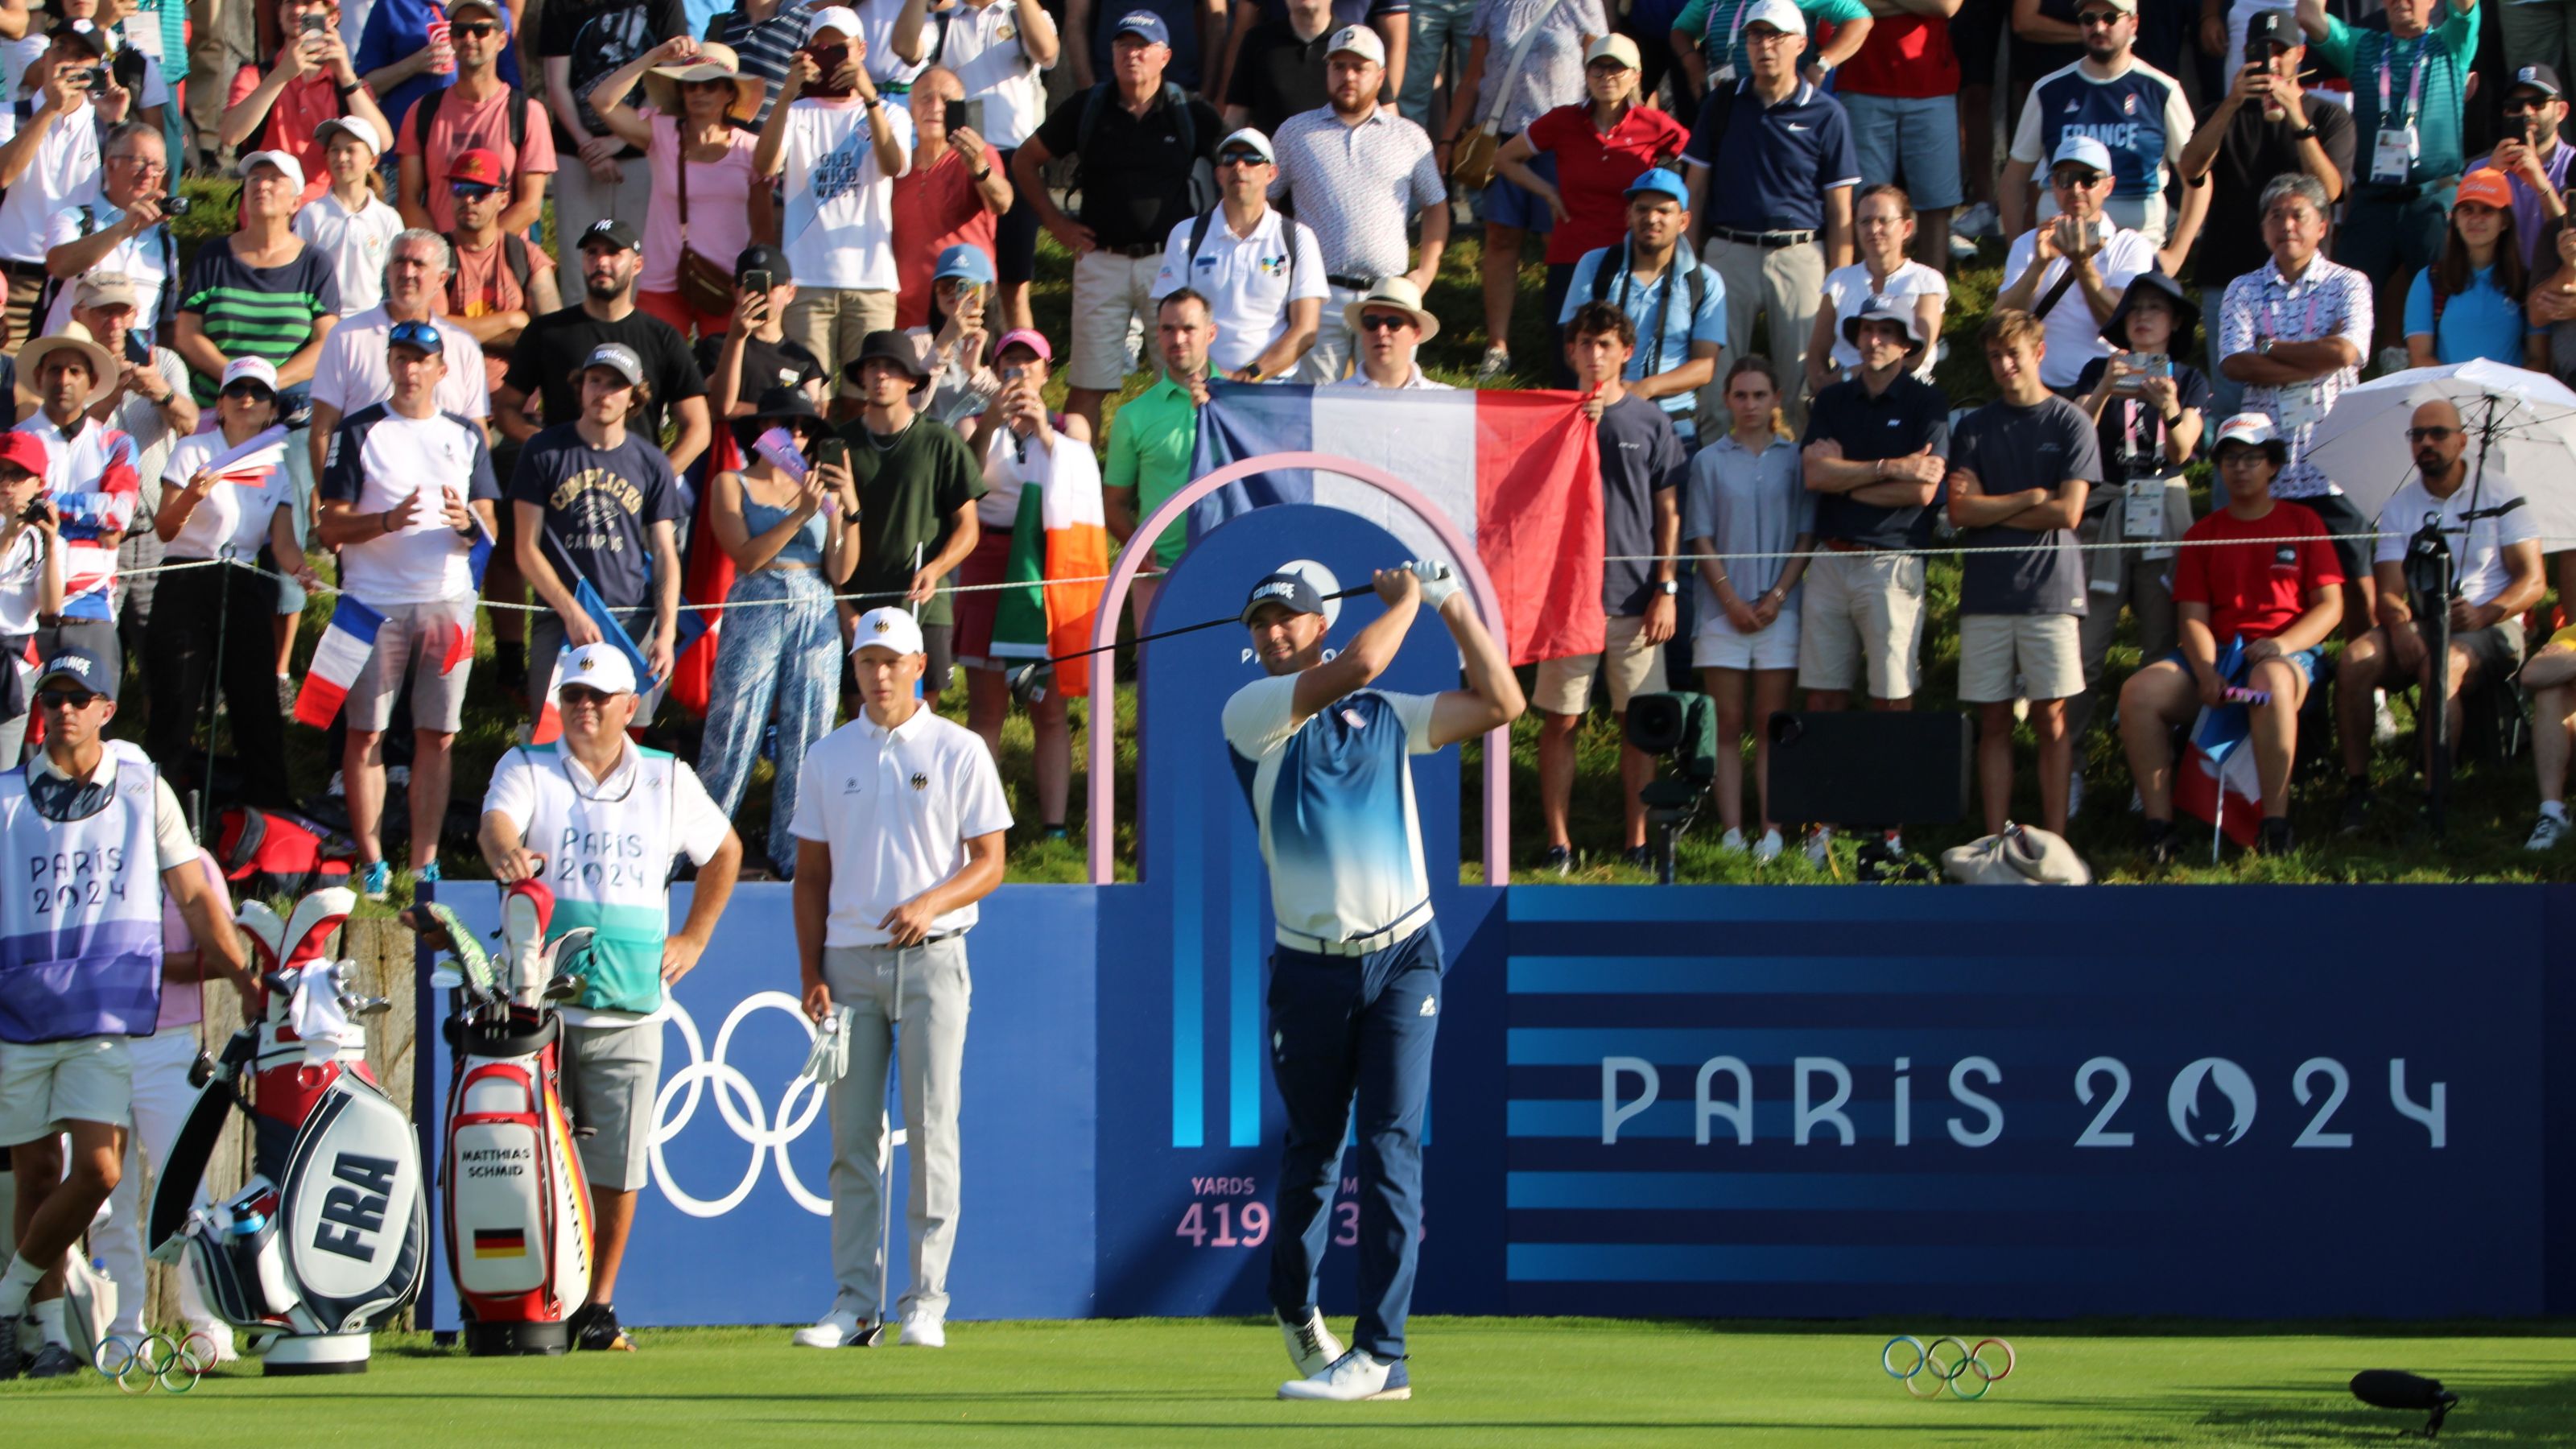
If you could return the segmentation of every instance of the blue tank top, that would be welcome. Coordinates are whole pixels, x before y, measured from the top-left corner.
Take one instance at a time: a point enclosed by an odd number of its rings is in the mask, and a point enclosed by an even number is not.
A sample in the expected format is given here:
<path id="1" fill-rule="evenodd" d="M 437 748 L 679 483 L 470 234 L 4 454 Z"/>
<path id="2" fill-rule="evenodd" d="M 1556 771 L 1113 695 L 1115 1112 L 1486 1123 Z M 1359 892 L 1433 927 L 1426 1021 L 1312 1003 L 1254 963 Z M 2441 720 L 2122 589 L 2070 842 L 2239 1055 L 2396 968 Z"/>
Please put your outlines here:
<path id="1" fill-rule="evenodd" d="M 802 563 L 820 567 L 825 531 L 825 519 L 819 513 L 808 518 L 804 526 L 784 544 L 770 563 Z M 774 528 L 794 512 L 793 507 L 775 507 L 759 503 L 750 497 L 746 487 L 743 503 L 743 513 L 748 536 L 756 538 Z"/>

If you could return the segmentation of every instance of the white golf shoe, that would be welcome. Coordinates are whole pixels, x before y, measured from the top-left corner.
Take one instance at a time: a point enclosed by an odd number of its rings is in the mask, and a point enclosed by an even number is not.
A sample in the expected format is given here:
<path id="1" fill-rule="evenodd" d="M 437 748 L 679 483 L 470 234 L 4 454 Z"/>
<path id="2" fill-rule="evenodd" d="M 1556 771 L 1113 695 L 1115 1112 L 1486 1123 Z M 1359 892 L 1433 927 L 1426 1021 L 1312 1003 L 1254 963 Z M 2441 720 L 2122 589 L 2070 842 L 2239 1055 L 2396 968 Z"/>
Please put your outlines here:
<path id="1" fill-rule="evenodd" d="M 1292 1323 L 1283 1314 L 1277 1318 L 1291 1359 L 1301 1379 L 1310 1379 L 1322 1373 L 1345 1353 L 1344 1345 L 1335 1337 L 1319 1310 L 1310 1310 L 1308 1318 L 1303 1323 Z"/>
<path id="2" fill-rule="evenodd" d="M 1410 1399 L 1410 1388 L 1403 1360 L 1381 1361 L 1365 1350 L 1354 1348 L 1343 1354 L 1321 1373 L 1282 1384 L 1277 1395 L 1284 1400 L 1319 1400 L 1345 1402 Z"/>
<path id="3" fill-rule="evenodd" d="M 796 1331 L 791 1340 L 795 1346 L 826 1349 L 846 1347 L 859 1342 L 867 1325 L 854 1314 L 836 1309 L 812 1325 Z"/>
<path id="4" fill-rule="evenodd" d="M 900 1342 L 903 1347 L 945 1348 L 944 1320 L 942 1316 L 925 1312 L 915 1312 L 905 1316 L 901 1322 Z"/>

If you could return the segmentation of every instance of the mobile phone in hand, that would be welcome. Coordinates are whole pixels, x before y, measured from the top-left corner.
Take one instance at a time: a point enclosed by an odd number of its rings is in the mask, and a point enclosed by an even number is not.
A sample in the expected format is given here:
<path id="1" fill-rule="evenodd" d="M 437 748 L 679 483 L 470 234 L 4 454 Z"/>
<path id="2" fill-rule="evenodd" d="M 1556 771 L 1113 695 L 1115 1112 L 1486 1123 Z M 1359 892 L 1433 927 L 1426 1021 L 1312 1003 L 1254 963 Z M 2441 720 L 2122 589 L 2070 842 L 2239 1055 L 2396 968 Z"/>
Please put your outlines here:
<path id="1" fill-rule="evenodd" d="M 951 99 L 944 104 L 944 127 L 951 133 L 964 129 L 971 129 L 979 135 L 984 134 L 984 102 L 980 100 L 960 101 Z"/>
<path id="2" fill-rule="evenodd" d="M 846 440 L 838 437 L 827 437 L 817 441 L 813 450 L 813 459 L 818 467 L 836 465 L 846 468 L 849 462 L 850 450 Z"/>

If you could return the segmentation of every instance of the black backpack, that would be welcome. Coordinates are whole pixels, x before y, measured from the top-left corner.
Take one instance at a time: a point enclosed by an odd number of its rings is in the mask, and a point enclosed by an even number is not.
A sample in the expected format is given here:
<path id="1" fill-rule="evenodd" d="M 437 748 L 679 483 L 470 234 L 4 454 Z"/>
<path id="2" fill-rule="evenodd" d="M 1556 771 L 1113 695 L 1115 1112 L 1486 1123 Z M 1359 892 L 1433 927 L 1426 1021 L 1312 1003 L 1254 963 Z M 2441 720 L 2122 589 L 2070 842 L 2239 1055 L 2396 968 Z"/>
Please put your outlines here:
<path id="1" fill-rule="evenodd" d="M 1173 114 L 1177 138 L 1191 161 L 1186 200 L 1191 212 L 1204 215 L 1219 205 L 1222 199 L 1214 175 L 1212 157 L 1201 153 L 1194 117 L 1190 113 L 1188 95 L 1179 85 L 1166 81 L 1161 98 Z M 1108 106 L 1114 103 L 1114 82 L 1100 82 L 1087 93 L 1078 122 L 1076 144 L 1077 155 L 1088 153 Z"/>

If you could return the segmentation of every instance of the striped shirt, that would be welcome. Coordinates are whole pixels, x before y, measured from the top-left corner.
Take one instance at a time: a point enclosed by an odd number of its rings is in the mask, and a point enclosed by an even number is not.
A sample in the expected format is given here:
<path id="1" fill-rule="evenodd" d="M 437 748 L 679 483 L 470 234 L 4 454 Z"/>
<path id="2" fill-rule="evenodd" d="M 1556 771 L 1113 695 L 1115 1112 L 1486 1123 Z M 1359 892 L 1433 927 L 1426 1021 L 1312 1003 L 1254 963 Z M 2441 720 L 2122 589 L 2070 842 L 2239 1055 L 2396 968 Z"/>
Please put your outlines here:
<path id="1" fill-rule="evenodd" d="M 2338 338 L 2349 340 L 2363 359 L 2370 355 L 2374 315 L 2370 281 L 2359 272 L 2318 255 L 2314 256 L 2296 283 L 2283 281 L 2276 259 L 2232 281 L 2225 291 L 2218 321 L 2220 357 L 2255 352 L 2264 339 L 2289 343 Z M 2244 390 L 2243 409 L 2271 417 L 2288 446 L 2290 461 L 2272 482 L 2273 497 L 2297 500 L 2341 491 L 2303 456 L 2316 426 L 2343 391 L 2358 382 L 2358 368 L 2349 366 L 2307 383 L 2286 386 L 2250 385 Z"/>
<path id="2" fill-rule="evenodd" d="M 1346 126 L 1329 106 L 1293 115 L 1281 124 L 1272 144 L 1279 160 L 1270 199 L 1292 198 L 1296 217 L 1316 233 L 1327 274 L 1375 279 L 1409 271 L 1407 226 L 1414 214 L 1447 200 L 1446 185 L 1425 131 L 1382 104 L 1356 126 Z"/>
<path id="3" fill-rule="evenodd" d="M 741 10 L 731 10 L 713 17 L 703 38 L 728 45 L 737 52 L 741 74 L 759 77 L 764 83 L 764 94 L 754 125 L 764 124 L 796 51 L 801 48 L 811 18 L 810 11 L 785 5 L 767 20 L 753 21 Z"/>
<path id="4" fill-rule="evenodd" d="M 209 241 L 195 257 L 180 299 L 179 312 L 197 314 L 206 339 L 227 358 L 256 355 L 280 366 L 312 340 L 316 319 L 339 313 L 341 307 L 332 260 L 312 246 L 301 246 L 295 258 L 275 267 L 253 267 L 234 259 L 232 236 Z M 220 377 L 192 371 L 191 394 L 201 407 L 213 406 L 220 388 Z"/>

